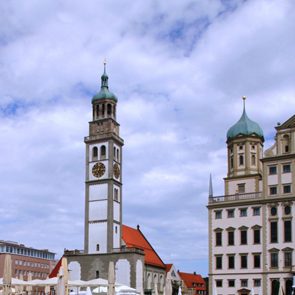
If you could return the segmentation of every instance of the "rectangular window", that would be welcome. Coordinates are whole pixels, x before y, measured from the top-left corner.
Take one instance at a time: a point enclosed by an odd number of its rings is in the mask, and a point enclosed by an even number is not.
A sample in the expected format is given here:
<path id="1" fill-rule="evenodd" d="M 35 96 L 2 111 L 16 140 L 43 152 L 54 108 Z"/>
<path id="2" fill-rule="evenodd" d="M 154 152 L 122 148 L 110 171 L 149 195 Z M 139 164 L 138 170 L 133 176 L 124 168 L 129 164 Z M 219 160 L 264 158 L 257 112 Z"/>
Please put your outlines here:
<path id="1" fill-rule="evenodd" d="M 253 207 L 253 216 L 260 216 L 260 207 Z"/>
<path id="2" fill-rule="evenodd" d="M 260 229 L 254 229 L 253 233 L 254 235 L 253 239 L 254 237 L 254 244 L 260 244 Z"/>
<path id="3" fill-rule="evenodd" d="M 261 285 L 261 279 L 254 279 L 254 287 L 260 287 Z"/>
<path id="4" fill-rule="evenodd" d="M 246 217 L 247 215 L 247 208 L 241 208 L 240 211 L 240 216 L 242 217 Z"/>
<path id="5" fill-rule="evenodd" d="M 100 271 L 96 270 L 96 278 L 99 278 L 99 272 Z"/>
<path id="6" fill-rule="evenodd" d="M 287 242 L 291 242 L 292 240 L 292 225 L 291 220 L 285 220 L 284 223 L 284 241 Z"/>
<path id="7" fill-rule="evenodd" d="M 287 184 L 289 185 L 283 185 L 283 192 L 284 194 L 291 193 L 291 185 Z"/>
<path id="8" fill-rule="evenodd" d="M 234 218 L 234 209 L 228 209 L 227 212 L 227 217 L 230 218 Z"/>
<path id="9" fill-rule="evenodd" d="M 222 280 L 216 280 L 216 287 L 222 287 Z"/>
<path id="10" fill-rule="evenodd" d="M 216 246 L 222 246 L 222 232 L 217 232 L 215 233 L 216 237 Z"/>
<path id="11" fill-rule="evenodd" d="M 289 164 L 284 164 L 283 167 L 283 173 L 290 173 L 291 171 L 291 165 Z"/>
<path id="12" fill-rule="evenodd" d="M 241 268 L 247 268 L 247 255 L 241 255 Z"/>
<path id="13" fill-rule="evenodd" d="M 99 244 L 96 244 L 96 251 L 99 251 L 100 247 L 99 248 Z"/>
<path id="14" fill-rule="evenodd" d="M 215 219 L 221 219 L 222 217 L 222 210 L 219 210 L 215 211 Z"/>
<path id="15" fill-rule="evenodd" d="M 228 279 L 228 287 L 235 287 L 235 280 L 234 279 L 230 279 L 229 281 Z"/>
<path id="16" fill-rule="evenodd" d="M 222 256 L 216 256 L 216 269 L 222 269 Z"/>
<path id="17" fill-rule="evenodd" d="M 284 267 L 291 267 L 292 265 L 292 252 L 284 252 Z"/>
<path id="18" fill-rule="evenodd" d="M 234 244 L 234 231 L 229 231 L 228 234 L 228 244 L 229 246 L 233 246 Z"/>
<path id="19" fill-rule="evenodd" d="M 270 186 L 269 189 L 269 194 L 272 195 L 276 195 L 277 193 L 277 187 L 275 186 Z"/>
<path id="20" fill-rule="evenodd" d="M 238 184 L 238 193 L 245 193 L 245 183 L 240 183 L 242 184 Z"/>
<path id="21" fill-rule="evenodd" d="M 246 245 L 247 243 L 247 230 L 242 230 L 240 231 L 241 239 L 241 245 Z"/>
<path id="22" fill-rule="evenodd" d="M 246 279 L 241 279 L 241 287 L 247 287 L 248 285 L 248 280 Z"/>
<path id="23" fill-rule="evenodd" d="M 228 258 L 228 268 L 230 269 L 234 269 L 235 267 L 235 256 L 233 255 L 229 255 Z"/>
<path id="24" fill-rule="evenodd" d="M 260 268 L 261 266 L 261 255 L 259 254 L 254 254 L 253 259 L 254 257 L 254 268 Z"/>
<path id="25" fill-rule="evenodd" d="M 274 252 L 276 253 L 271 253 L 271 267 L 273 268 L 277 268 L 278 266 L 278 253 Z"/>
<path id="26" fill-rule="evenodd" d="M 277 243 L 278 241 L 278 237 L 277 222 L 271 222 L 270 225 L 270 229 L 271 241 L 269 242 L 273 243 Z"/>
<path id="27" fill-rule="evenodd" d="M 277 167 L 275 166 L 270 166 L 269 169 L 269 175 L 272 175 L 277 174 Z"/>

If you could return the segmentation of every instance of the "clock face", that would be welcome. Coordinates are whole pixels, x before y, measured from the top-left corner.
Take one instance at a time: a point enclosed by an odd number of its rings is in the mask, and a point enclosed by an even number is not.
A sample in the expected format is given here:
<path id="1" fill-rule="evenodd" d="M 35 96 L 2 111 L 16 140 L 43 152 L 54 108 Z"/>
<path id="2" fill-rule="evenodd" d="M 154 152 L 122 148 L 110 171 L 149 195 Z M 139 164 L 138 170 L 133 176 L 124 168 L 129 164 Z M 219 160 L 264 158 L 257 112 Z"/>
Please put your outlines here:
<path id="1" fill-rule="evenodd" d="M 104 175 L 105 171 L 105 169 L 106 169 L 104 164 L 100 162 L 98 163 L 96 163 L 92 168 L 92 172 L 93 176 L 97 177 L 98 178 L 99 178 Z"/>
<path id="2" fill-rule="evenodd" d="M 117 178 L 118 179 L 120 175 L 120 168 L 118 164 L 116 162 L 113 167 L 113 171 L 115 178 Z"/>

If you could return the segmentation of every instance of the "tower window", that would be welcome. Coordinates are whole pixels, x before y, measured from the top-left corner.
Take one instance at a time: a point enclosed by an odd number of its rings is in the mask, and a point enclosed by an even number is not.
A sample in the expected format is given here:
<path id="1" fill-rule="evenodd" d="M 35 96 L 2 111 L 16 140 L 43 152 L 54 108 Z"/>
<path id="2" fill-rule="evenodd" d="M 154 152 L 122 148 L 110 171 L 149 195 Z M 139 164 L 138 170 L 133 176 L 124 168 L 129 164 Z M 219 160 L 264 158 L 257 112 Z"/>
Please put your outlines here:
<path id="1" fill-rule="evenodd" d="M 99 278 L 99 272 L 100 271 L 96 270 L 96 278 Z"/>
<path id="2" fill-rule="evenodd" d="M 117 201 L 118 201 L 118 190 L 116 187 L 114 190 L 114 200 Z"/>
<path id="3" fill-rule="evenodd" d="M 239 164 L 240 166 L 244 165 L 244 157 L 245 156 L 241 155 L 239 157 Z"/>
<path id="4" fill-rule="evenodd" d="M 245 193 L 245 183 L 240 183 L 242 184 L 238 184 L 238 193 Z"/>
<path id="5" fill-rule="evenodd" d="M 256 165 L 256 156 L 253 154 L 251 157 L 251 163 L 252 165 Z"/>
<path id="6" fill-rule="evenodd" d="M 103 144 L 100 149 L 100 153 L 101 159 L 104 159 L 106 156 L 106 148 Z"/>
<path id="7" fill-rule="evenodd" d="M 119 149 L 117 149 L 117 159 L 119 162 L 120 157 L 119 159 L 119 153 L 120 155 Z"/>
<path id="8" fill-rule="evenodd" d="M 96 244 L 96 251 L 99 251 L 100 247 L 99 244 Z"/>
<path id="9" fill-rule="evenodd" d="M 243 150 L 243 145 L 240 145 L 239 148 L 239 150 Z"/>
<path id="10" fill-rule="evenodd" d="M 233 156 L 231 156 L 230 159 L 230 168 L 233 169 L 234 165 Z"/>
<path id="11" fill-rule="evenodd" d="M 107 104 L 107 114 L 110 115 L 112 114 L 112 105 L 111 104 Z"/>
<path id="12" fill-rule="evenodd" d="M 116 235 L 118 231 L 118 227 L 116 226 L 115 226 L 115 231 Z"/>
<path id="13" fill-rule="evenodd" d="M 98 148 L 97 147 L 93 147 L 92 152 L 92 159 L 93 161 L 97 160 L 98 154 Z"/>
<path id="14" fill-rule="evenodd" d="M 102 104 L 102 115 L 104 118 L 105 114 L 105 106 L 106 105 Z"/>
<path id="15" fill-rule="evenodd" d="M 114 146 L 113 151 L 113 156 L 115 160 L 116 158 L 116 148 Z"/>

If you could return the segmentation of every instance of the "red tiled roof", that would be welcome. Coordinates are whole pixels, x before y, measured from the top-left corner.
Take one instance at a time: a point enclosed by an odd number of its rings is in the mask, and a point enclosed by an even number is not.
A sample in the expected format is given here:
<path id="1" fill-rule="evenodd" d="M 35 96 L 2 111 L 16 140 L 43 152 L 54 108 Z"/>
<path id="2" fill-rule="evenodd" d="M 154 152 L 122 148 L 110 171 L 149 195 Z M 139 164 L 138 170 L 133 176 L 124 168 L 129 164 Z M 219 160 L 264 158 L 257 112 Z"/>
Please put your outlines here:
<path id="1" fill-rule="evenodd" d="M 193 274 L 181 272 L 178 272 L 179 275 L 184 282 L 187 288 L 192 288 L 196 290 L 206 290 L 206 285 L 204 279 L 198 274 Z M 200 285 L 201 283 L 201 286 L 197 286 Z"/>
<path id="2" fill-rule="evenodd" d="M 173 264 L 166 264 L 166 273 L 169 272 Z"/>
<path id="3" fill-rule="evenodd" d="M 49 278 L 52 278 L 57 277 L 58 273 L 62 263 L 62 257 L 61 257 L 57 264 L 56 264 L 54 268 L 49 275 Z"/>
<path id="4" fill-rule="evenodd" d="M 132 247 L 140 249 L 144 251 L 145 255 L 145 263 L 148 265 L 156 266 L 165 269 L 166 267 L 162 260 L 161 259 L 148 241 L 140 230 L 139 228 L 135 229 L 125 225 L 123 225 L 122 228 L 122 236 L 123 240 L 126 244 L 127 248 L 131 248 Z"/>

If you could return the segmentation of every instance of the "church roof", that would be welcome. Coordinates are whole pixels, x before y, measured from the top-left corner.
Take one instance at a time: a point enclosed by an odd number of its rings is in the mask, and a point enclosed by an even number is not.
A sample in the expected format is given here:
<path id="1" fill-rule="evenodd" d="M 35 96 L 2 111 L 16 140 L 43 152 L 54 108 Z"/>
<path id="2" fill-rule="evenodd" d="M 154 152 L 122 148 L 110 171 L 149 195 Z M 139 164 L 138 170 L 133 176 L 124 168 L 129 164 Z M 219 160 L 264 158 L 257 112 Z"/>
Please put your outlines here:
<path id="1" fill-rule="evenodd" d="M 259 124 L 251 120 L 247 115 L 245 108 L 245 103 L 242 115 L 238 121 L 237 123 L 236 123 L 228 130 L 227 135 L 227 140 L 230 140 L 236 138 L 234 137 L 243 136 L 257 136 L 264 140 L 264 137 L 263 132 Z"/>
<path id="2" fill-rule="evenodd" d="M 127 248 L 132 248 L 132 247 L 140 249 L 144 251 L 145 255 L 145 264 L 154 266 L 159 267 L 165 269 L 166 267 L 165 265 L 157 253 L 140 230 L 139 227 L 136 229 L 130 227 L 123 224 L 122 229 L 122 238 L 123 240 L 126 244 Z"/>
<path id="3" fill-rule="evenodd" d="M 179 275 L 184 282 L 187 288 L 193 288 L 197 290 L 206 290 L 206 285 L 204 280 L 201 275 L 193 273 L 193 274 L 190 273 L 178 272 Z"/>
<path id="4" fill-rule="evenodd" d="M 293 116 L 288 119 L 288 120 L 281 124 L 280 124 L 276 127 L 274 127 L 278 130 L 282 130 L 290 128 L 294 128 L 295 126 L 295 115 L 293 115 Z"/>

